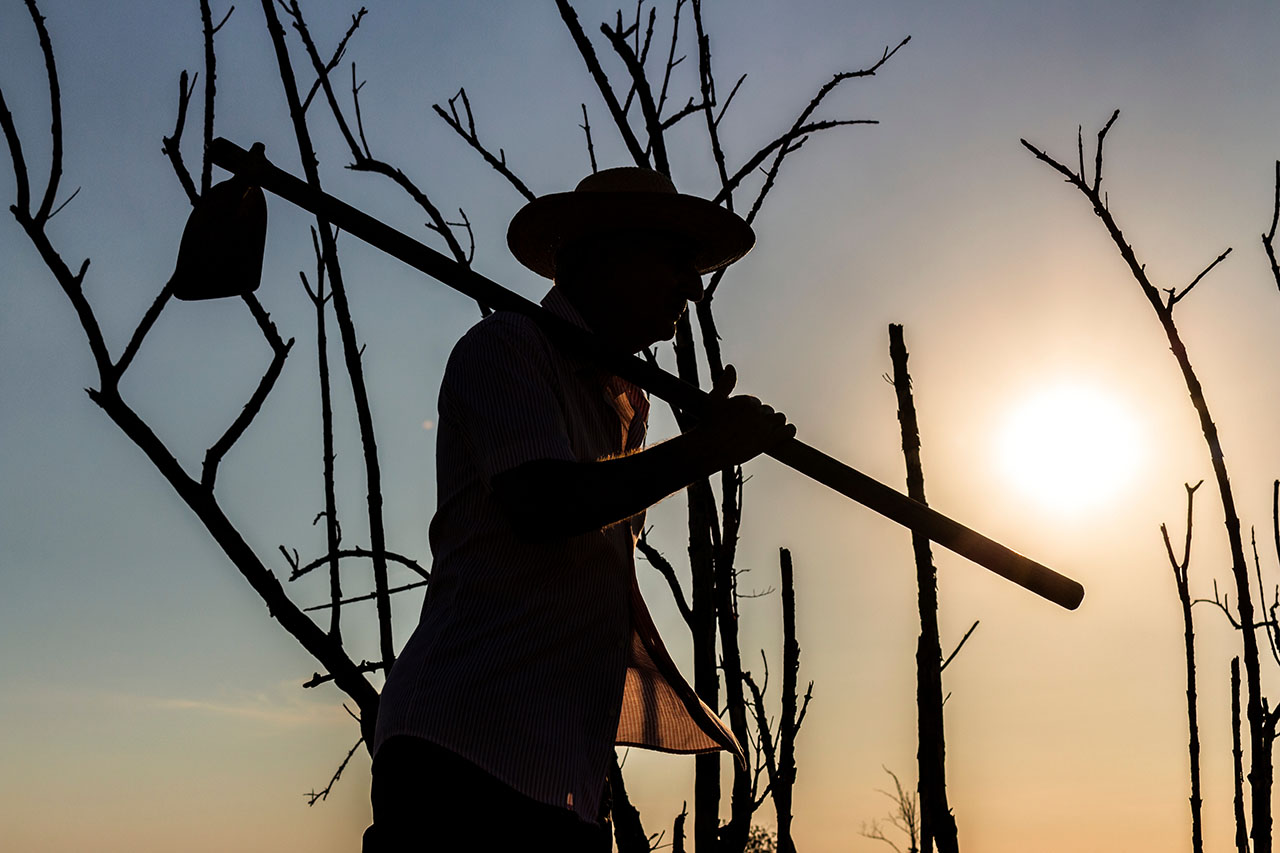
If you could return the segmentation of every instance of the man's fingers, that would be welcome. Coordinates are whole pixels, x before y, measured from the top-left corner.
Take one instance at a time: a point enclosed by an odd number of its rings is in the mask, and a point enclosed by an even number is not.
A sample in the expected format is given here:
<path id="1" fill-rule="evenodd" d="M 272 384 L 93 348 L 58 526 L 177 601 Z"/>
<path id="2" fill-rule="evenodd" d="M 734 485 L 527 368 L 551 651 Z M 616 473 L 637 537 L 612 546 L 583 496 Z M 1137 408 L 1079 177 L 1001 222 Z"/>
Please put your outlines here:
<path id="1" fill-rule="evenodd" d="M 720 377 L 714 384 L 709 396 L 718 399 L 727 399 L 733 389 L 736 385 L 736 370 L 733 365 L 725 365 Z"/>

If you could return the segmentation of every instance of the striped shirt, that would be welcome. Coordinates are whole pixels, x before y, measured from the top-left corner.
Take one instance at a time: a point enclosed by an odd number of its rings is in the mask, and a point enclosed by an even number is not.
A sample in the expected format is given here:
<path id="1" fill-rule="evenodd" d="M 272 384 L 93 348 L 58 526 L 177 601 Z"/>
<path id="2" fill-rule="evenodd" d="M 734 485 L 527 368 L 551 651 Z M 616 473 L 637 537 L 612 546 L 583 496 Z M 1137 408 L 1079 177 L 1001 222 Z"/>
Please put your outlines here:
<path id="1" fill-rule="evenodd" d="M 584 820 L 595 821 L 614 743 L 680 753 L 729 750 L 742 759 L 741 745 L 682 678 L 663 645 L 635 582 L 634 546 L 644 514 L 600 530 L 538 544 L 521 542 L 489 489 L 494 476 L 534 460 L 595 461 L 642 447 L 649 404 L 639 389 L 559 350 L 530 318 L 500 311 L 477 324 L 458 342 L 449 360 L 440 392 L 437 440 L 438 509 L 430 527 L 434 571 L 419 623 L 388 676 L 380 705 L 373 751 L 394 734 L 422 737 L 456 753 L 533 800 L 572 809 Z M 541 304 L 565 320 L 585 325 L 564 294 L 554 286 Z"/>

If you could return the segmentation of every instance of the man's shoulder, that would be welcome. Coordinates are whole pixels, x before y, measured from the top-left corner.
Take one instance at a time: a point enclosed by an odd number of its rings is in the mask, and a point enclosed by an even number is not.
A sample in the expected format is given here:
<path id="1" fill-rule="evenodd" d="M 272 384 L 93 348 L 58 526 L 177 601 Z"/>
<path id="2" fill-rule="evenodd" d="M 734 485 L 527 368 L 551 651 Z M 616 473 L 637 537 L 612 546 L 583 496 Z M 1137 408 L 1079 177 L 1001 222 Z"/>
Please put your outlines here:
<path id="1" fill-rule="evenodd" d="M 455 345 L 455 352 L 490 346 L 507 346 L 533 343 L 545 339 L 545 335 L 531 318 L 512 311 L 496 311 L 483 318 L 468 329 Z"/>
<path id="2" fill-rule="evenodd" d="M 517 363 L 531 359 L 545 360 L 554 350 L 546 334 L 531 317 L 510 311 L 496 311 L 474 324 L 456 343 L 450 356 L 448 372 L 456 371 L 461 365 L 475 361 L 509 361 Z"/>

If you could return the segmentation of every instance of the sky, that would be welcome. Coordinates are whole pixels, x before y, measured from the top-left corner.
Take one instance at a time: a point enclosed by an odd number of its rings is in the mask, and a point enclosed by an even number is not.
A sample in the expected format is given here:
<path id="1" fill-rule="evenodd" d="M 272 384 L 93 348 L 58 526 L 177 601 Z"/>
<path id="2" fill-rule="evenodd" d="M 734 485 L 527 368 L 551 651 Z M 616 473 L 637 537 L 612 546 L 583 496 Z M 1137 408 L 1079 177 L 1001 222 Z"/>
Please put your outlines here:
<path id="1" fill-rule="evenodd" d="M 1258 238 L 1271 221 L 1280 114 L 1279 8 L 1262 2 L 836 2 L 707 3 L 707 20 L 721 91 L 748 74 L 721 126 L 731 166 L 780 133 L 833 72 L 866 67 L 909 34 L 911 41 L 873 78 L 843 83 L 820 115 L 880 122 L 818 134 L 788 161 L 756 224 L 758 247 L 732 270 L 716 300 L 724 354 L 738 369 L 741 387 L 788 413 L 803 440 L 896 487 L 904 482 L 886 325 L 905 324 L 930 505 L 1085 584 L 1084 605 L 1069 613 L 949 553 L 937 552 L 944 648 L 981 623 L 945 675 L 949 794 L 963 849 L 987 852 L 1183 850 L 1190 838 L 1181 617 L 1158 526 L 1182 542 L 1186 483 L 1212 477 L 1194 413 L 1154 315 L 1085 200 L 1018 144 L 1023 137 L 1068 162 L 1118 107 L 1104 166 L 1111 209 L 1158 287 L 1182 287 L 1229 245 L 1232 253 L 1175 312 L 1218 424 L 1245 526 L 1257 525 L 1267 583 L 1280 576 L 1270 546 L 1270 492 L 1276 475 L 1280 301 Z M 31 851 L 354 850 L 368 819 L 368 757 L 359 751 L 327 802 L 306 806 L 359 736 L 335 688 L 301 689 L 317 666 L 278 625 L 166 483 L 85 395 L 96 374 L 73 312 L 19 227 L 0 218 L 0 844 Z M 794 838 L 808 852 L 888 849 L 859 830 L 890 812 L 885 769 L 914 780 L 916 591 L 906 531 L 764 458 L 751 463 L 739 564 L 751 589 L 777 587 L 779 547 L 795 557 L 802 678 L 816 683 L 799 741 Z M 546 287 L 505 252 L 505 224 L 523 201 L 431 112 L 465 85 L 481 135 L 538 194 L 567 190 L 589 171 L 579 104 L 587 104 L 602 167 L 627 157 L 552 3 L 439 3 L 373 3 L 347 55 L 363 81 L 361 108 L 373 153 L 402 167 L 448 212 L 463 208 L 476 230 L 476 269 L 532 298 Z M 160 148 L 173 126 L 178 73 L 203 67 L 196 2 L 49 3 L 42 4 L 60 66 L 66 137 L 63 195 L 82 189 L 49 230 L 66 259 L 93 258 L 85 287 L 116 353 L 171 271 L 188 206 Z M 479 316 L 474 304 L 346 238 L 342 246 L 384 462 L 389 546 L 426 562 L 434 493 L 435 398 L 448 349 Z M 295 347 L 268 405 L 224 463 L 217 493 L 258 554 L 283 575 L 279 546 L 318 556 L 324 537 L 310 522 L 323 504 L 313 321 L 296 272 L 312 269 L 306 216 L 274 198 L 260 300 Z M 191 470 L 248 396 L 270 356 L 242 304 L 172 304 L 149 337 L 122 390 Z M 260 7 L 242 2 L 219 35 L 217 132 L 300 172 Z M 1232 849 L 1228 665 L 1239 644 L 1219 612 L 1197 606 L 1207 851 Z M 36 183 L 48 168 L 48 102 L 34 32 L 22 2 L 0 2 L 0 84 L 20 130 Z M 317 105 L 314 118 L 326 188 L 416 235 L 425 234 L 413 205 L 377 177 L 350 173 L 337 133 Z M 630 751 L 627 784 L 649 832 L 665 831 L 691 793 L 692 759 Z M 1227 582 L 1228 556 L 1218 493 L 1210 482 L 1198 492 L 1191 586 L 1198 597 Z M 362 481 L 353 412 L 339 384 L 339 499 L 347 542 L 362 541 Z M 780 605 L 776 593 L 742 603 L 743 655 L 779 657 Z M 673 177 L 684 192 L 711 192 L 715 167 L 692 123 L 673 139 Z M 689 647 L 663 580 L 641 563 L 641 585 L 670 650 L 690 675 Z M 683 499 L 653 509 L 654 542 L 671 557 L 683 554 Z M 355 7 L 319 1 L 305 6 L 321 45 L 335 44 Z M 353 657 L 375 655 L 373 609 L 350 607 Z M 1056 432 L 1025 413 L 1066 400 L 1080 427 Z M 395 599 L 397 643 L 412 632 L 421 596 Z M 617 7 L 583 0 L 576 5 L 589 33 Z M 183 150 L 198 164 L 198 93 Z M 321 603 L 324 587 L 293 585 L 299 603 Z M 672 421 L 657 407 L 650 435 L 672 435 Z M 0 197 L 12 204 L 15 182 L 4 158 Z M 681 93 L 693 86 L 693 56 L 676 73 Z M 1278 667 L 1264 661 L 1264 683 L 1275 695 Z"/>

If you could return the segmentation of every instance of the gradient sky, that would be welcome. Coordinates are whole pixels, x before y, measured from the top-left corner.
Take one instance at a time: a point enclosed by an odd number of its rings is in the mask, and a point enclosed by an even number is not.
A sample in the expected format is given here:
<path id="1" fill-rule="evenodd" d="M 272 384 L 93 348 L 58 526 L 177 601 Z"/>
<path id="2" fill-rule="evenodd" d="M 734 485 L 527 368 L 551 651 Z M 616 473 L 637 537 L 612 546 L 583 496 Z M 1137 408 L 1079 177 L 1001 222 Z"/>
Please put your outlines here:
<path id="1" fill-rule="evenodd" d="M 1110 2 L 769 2 L 707 3 L 720 90 L 749 73 L 723 125 L 732 165 L 778 134 L 832 72 L 864 67 L 908 34 L 913 41 L 874 79 L 844 83 L 823 114 L 882 122 L 821 134 L 790 160 L 757 223 L 759 247 L 729 275 L 717 301 L 726 357 L 738 366 L 741 387 L 787 411 L 806 441 L 895 486 L 903 479 L 885 326 L 905 323 L 932 505 L 1085 583 L 1085 605 L 1069 614 L 948 553 L 938 554 L 944 647 L 978 618 L 982 624 L 945 675 L 949 790 L 964 849 L 984 852 L 1179 850 L 1189 845 L 1181 620 L 1158 524 L 1182 537 L 1185 483 L 1211 476 L 1196 421 L 1156 320 L 1086 202 L 1017 143 L 1022 136 L 1070 161 L 1078 123 L 1089 138 L 1118 106 L 1106 167 L 1112 209 L 1159 287 L 1182 286 L 1228 245 L 1236 250 L 1177 310 L 1219 426 L 1243 518 L 1269 543 L 1270 483 L 1280 471 L 1275 365 L 1280 302 L 1257 237 L 1269 225 L 1280 136 L 1280 9 L 1268 3 Z M 0 229 L 0 847 L 36 851 L 353 851 L 368 820 L 368 758 L 360 752 L 328 802 L 308 809 L 301 794 L 323 784 L 358 735 L 333 689 L 301 690 L 316 664 L 284 633 L 160 477 L 82 392 L 96 377 L 72 310 L 18 227 L 5 215 Z M 740 562 L 749 588 L 777 585 L 777 548 L 790 547 L 796 563 L 803 678 L 817 682 L 800 740 L 795 836 L 804 851 L 879 850 L 858 828 L 888 812 L 883 765 L 914 780 L 914 581 L 906 532 L 766 459 L 751 464 Z M 464 207 L 477 230 L 477 269 L 534 298 L 545 286 L 508 257 L 501 235 L 521 200 L 429 110 L 466 85 L 481 134 L 538 193 L 566 190 L 588 171 L 578 104 L 588 104 L 602 166 L 626 162 L 552 3 L 375 3 L 352 46 L 373 153 L 404 167 L 446 211 Z M 188 206 L 159 148 L 172 128 L 178 72 L 202 67 L 196 2 L 47 3 L 43 4 L 60 64 L 66 131 L 64 192 L 84 188 L 50 228 L 68 261 L 93 258 L 86 286 L 116 352 L 170 272 Z M 426 526 L 434 507 L 432 422 L 440 373 L 452 342 L 478 317 L 474 304 L 347 240 L 345 260 L 378 423 L 391 548 L 427 560 Z M 274 199 L 261 300 L 296 346 L 272 400 L 224 465 L 218 492 L 259 553 L 282 573 L 277 544 L 317 555 L 324 538 L 309 522 L 322 505 L 313 329 L 296 270 L 311 268 L 306 216 Z M 254 387 L 268 353 L 241 304 L 171 305 L 129 375 L 123 392 L 192 468 Z M 1074 510 L 1054 504 L 1055 483 L 1021 492 L 1004 471 L 999 435 L 1022 401 L 1060 383 L 1090 388 L 1126 409 L 1138 434 L 1131 476 Z M 259 7 L 242 2 L 218 38 L 219 132 L 299 171 Z M 1228 664 L 1236 643 L 1220 614 L 1199 608 L 1206 850 L 1231 850 Z M 21 2 L 0 2 L 0 79 L 38 180 L 47 164 L 47 104 L 34 33 Z M 630 752 L 627 780 L 649 832 L 665 829 L 691 791 L 692 759 Z M 348 174 L 337 136 L 316 109 L 326 187 L 417 234 L 423 217 L 375 176 Z M 1192 586 L 1206 596 L 1229 564 L 1218 498 L 1210 483 L 1199 494 Z M 338 422 L 346 541 L 360 542 L 363 495 L 353 418 L 345 396 Z M 743 602 L 744 655 L 763 647 L 776 663 L 780 626 L 777 595 Z M 708 192 L 714 168 L 692 123 L 672 159 L 682 190 Z M 663 582 L 641 563 L 641 585 L 678 662 L 689 650 Z M 682 499 L 654 510 L 655 542 L 672 557 L 683 553 Z M 333 45 L 354 7 L 308 3 L 318 40 Z M 371 608 L 348 614 L 356 655 L 373 656 Z M 398 640 L 413 630 L 420 597 L 396 599 Z M 577 3 L 590 33 L 615 6 Z M 303 604 L 325 599 L 321 584 L 292 590 Z M 670 418 L 656 414 L 652 435 L 670 435 Z M 14 199 L 6 156 L 0 199 Z M 198 160 L 194 121 L 184 150 Z"/>

